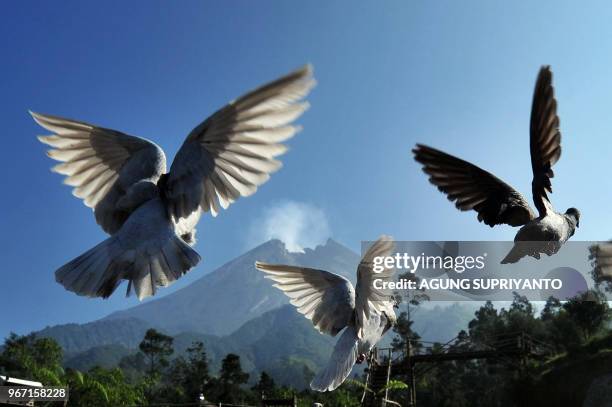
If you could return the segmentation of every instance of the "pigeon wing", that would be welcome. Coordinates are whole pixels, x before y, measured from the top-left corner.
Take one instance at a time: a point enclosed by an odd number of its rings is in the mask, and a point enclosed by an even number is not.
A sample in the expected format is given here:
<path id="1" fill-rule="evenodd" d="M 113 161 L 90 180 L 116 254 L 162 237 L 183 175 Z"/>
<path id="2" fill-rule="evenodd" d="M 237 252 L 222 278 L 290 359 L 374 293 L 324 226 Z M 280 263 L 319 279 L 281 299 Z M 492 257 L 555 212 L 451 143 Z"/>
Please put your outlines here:
<path id="1" fill-rule="evenodd" d="M 540 70 L 535 87 L 532 106 L 530 126 L 530 151 L 533 174 L 532 189 L 533 199 L 540 216 L 545 216 L 552 207 L 546 192 L 552 192 L 551 179 L 554 175 L 552 168 L 561 156 L 561 134 L 559 128 L 559 118 L 557 114 L 557 104 L 552 83 L 552 73 L 549 66 L 544 66 Z"/>
<path id="2" fill-rule="evenodd" d="M 359 340 L 356 333 L 354 326 L 348 326 L 338 340 L 334 348 L 326 367 L 316 375 L 310 384 L 311 389 L 319 392 L 332 391 L 341 385 L 350 373 L 358 357 Z"/>
<path id="3" fill-rule="evenodd" d="M 276 282 L 275 287 L 281 290 L 290 298 L 290 302 L 307 318 L 311 320 L 314 325 L 320 332 L 334 336 L 348 324 L 353 316 L 355 301 L 355 292 L 351 283 L 344 277 L 322 270 L 295 266 L 268 264 L 256 261 L 256 268 L 266 273 L 265 277 Z"/>
<path id="4" fill-rule="evenodd" d="M 393 276 L 394 268 L 386 268 L 381 272 L 374 271 L 374 262 L 376 257 L 385 257 L 391 255 L 394 248 L 394 244 L 391 237 L 383 235 L 369 247 L 358 266 L 357 273 L 357 279 L 355 301 L 355 312 L 358 337 L 362 339 L 364 332 L 364 328 L 367 324 L 367 320 L 374 314 L 379 314 L 388 309 L 391 300 L 388 294 L 386 294 L 381 290 L 376 289 L 374 283 L 375 279 L 388 280 Z"/>
<path id="5" fill-rule="evenodd" d="M 50 158 L 62 162 L 51 169 L 66 176 L 64 183 L 73 187 L 73 195 L 83 200 L 85 205 L 93 209 L 97 223 L 109 234 L 115 233 L 125 221 L 130 214 L 117 208 L 116 204 L 125 194 L 129 187 L 141 180 L 151 180 L 154 184 L 165 171 L 165 157 L 163 151 L 155 144 L 145 139 L 124 134 L 120 132 L 73 120 L 30 112 L 32 117 L 42 127 L 55 134 L 47 136 L 39 136 L 40 141 L 52 147 L 48 152 Z"/>
<path id="6" fill-rule="evenodd" d="M 492 227 L 499 224 L 507 224 L 513 226 L 522 226 L 535 217 L 525 198 L 516 190 L 492 174 L 468 162 L 436 149 L 418 143 L 413 151 L 415 160 L 423 165 L 423 171 L 429 175 L 430 182 L 446 195 L 450 201 L 455 202 L 455 206 L 462 211 L 475 210 L 478 214 L 478 220 Z"/>
<path id="7" fill-rule="evenodd" d="M 220 207 L 226 208 L 241 196 L 248 196 L 254 193 L 258 187 L 269 179 L 271 173 L 279 169 L 282 163 L 274 158 L 284 153 L 287 149 L 283 142 L 295 135 L 299 128 L 291 125 L 308 107 L 307 102 L 300 102 L 315 84 L 310 65 L 300 69 L 252 91 L 226 105 L 195 128 L 188 136 L 173 161 L 165 187 L 165 195 L 168 201 L 168 213 L 176 220 L 187 217 L 195 211 L 209 212 L 216 217 Z"/>
<path id="8" fill-rule="evenodd" d="M 367 355 L 380 340 L 386 331 L 386 329 L 389 325 L 386 313 L 373 314 L 368 320 L 364 329 L 364 334 L 359 343 L 358 353 Z"/>

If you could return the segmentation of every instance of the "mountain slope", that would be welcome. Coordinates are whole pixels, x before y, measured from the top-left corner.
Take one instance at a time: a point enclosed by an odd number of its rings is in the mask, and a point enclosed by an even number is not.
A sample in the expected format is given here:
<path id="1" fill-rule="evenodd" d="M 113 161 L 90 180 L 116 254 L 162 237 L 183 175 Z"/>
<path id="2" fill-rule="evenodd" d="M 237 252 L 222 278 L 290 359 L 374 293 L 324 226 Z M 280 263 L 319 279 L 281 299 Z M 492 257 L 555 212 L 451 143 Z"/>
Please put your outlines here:
<path id="1" fill-rule="evenodd" d="M 184 355 L 194 341 L 204 342 L 212 373 L 218 371 L 222 360 L 228 353 L 240 354 L 243 371 L 249 372 L 254 380 L 262 370 L 273 374 L 279 383 L 301 388 L 305 387 L 309 381 L 308 372 L 315 371 L 326 364 L 336 339 L 320 333 L 313 328 L 312 323 L 297 312 L 293 306 L 287 305 L 270 311 L 246 323 L 229 336 L 220 337 L 194 332 L 186 332 L 175 335 L 173 343 L 174 351 L 172 358 Z M 94 366 L 115 367 L 124 356 L 138 352 L 137 345 L 130 348 L 119 344 L 106 344 L 95 346 L 78 353 L 72 352 L 70 356 L 65 358 L 64 365 L 86 371 Z M 66 336 L 58 336 L 61 345 L 65 343 Z M 105 327 L 113 327 L 107 321 Z"/>
<path id="2" fill-rule="evenodd" d="M 63 366 L 83 371 L 86 371 L 95 366 L 106 368 L 112 368 L 118 365 L 122 358 L 135 352 L 122 345 L 116 344 L 112 344 L 110 345 L 104 345 L 93 347 L 87 350 L 64 359 Z"/>
<path id="3" fill-rule="evenodd" d="M 126 348 L 136 348 L 144 336 L 147 329 L 151 327 L 150 323 L 134 318 L 128 318 L 121 320 L 100 320 L 84 324 L 67 324 L 48 327 L 35 333 L 41 337 L 49 337 L 55 339 L 62 347 L 66 356 L 85 351 L 92 348 L 107 345 L 120 345 Z"/>
<path id="4" fill-rule="evenodd" d="M 307 359 L 316 365 L 320 365 L 326 362 L 330 354 L 336 339 L 320 333 L 313 327 L 311 322 L 297 312 L 293 306 L 287 305 L 266 313 L 260 317 L 248 322 L 229 336 L 230 340 L 249 352 L 244 354 L 249 357 L 260 370 L 266 370 L 278 361 L 279 355 L 284 357 L 297 356 Z"/>
<path id="5" fill-rule="evenodd" d="M 255 261 L 300 265 L 326 269 L 342 275 L 354 281 L 356 268 L 359 261 L 359 256 L 347 248 L 330 239 L 325 245 L 321 245 L 314 249 L 306 249 L 304 253 L 293 253 L 287 251 L 284 244 L 278 240 L 272 240 L 257 247 L 204 276 L 187 287 L 169 295 L 108 316 L 106 320 L 135 318 L 173 334 L 189 331 L 206 333 L 213 335 L 226 335 L 237 329 L 246 322 L 280 306 L 288 303 L 288 299 L 257 271 L 254 266 Z"/>
<path id="6" fill-rule="evenodd" d="M 254 375 L 263 370 L 271 374 L 277 382 L 300 388 L 305 387 L 314 373 L 327 362 L 336 339 L 316 332 L 311 322 L 298 313 L 281 291 L 253 267 L 256 260 L 274 263 L 296 264 L 329 270 L 341 274 L 354 282 L 359 255 L 330 239 L 327 243 L 301 253 L 289 253 L 282 242 L 273 240 L 259 246 L 237 258 L 175 293 L 111 315 L 103 319 L 82 325 L 70 324 L 46 328 L 36 334 L 55 338 L 65 350 L 66 365 L 86 370 L 94 365 L 111 366 L 128 353 L 135 353 L 147 329 L 154 328 L 174 337 L 175 356 L 182 355 L 194 341 L 201 341 L 205 344 L 213 373 L 217 371 L 224 356 L 230 352 L 240 355 L 243 368 Z M 445 342 L 466 326 L 474 311 L 463 305 L 448 307 L 425 307 L 414 310 L 415 326 L 425 339 Z M 384 339 L 382 346 L 388 345 L 393 334 L 389 332 Z"/>

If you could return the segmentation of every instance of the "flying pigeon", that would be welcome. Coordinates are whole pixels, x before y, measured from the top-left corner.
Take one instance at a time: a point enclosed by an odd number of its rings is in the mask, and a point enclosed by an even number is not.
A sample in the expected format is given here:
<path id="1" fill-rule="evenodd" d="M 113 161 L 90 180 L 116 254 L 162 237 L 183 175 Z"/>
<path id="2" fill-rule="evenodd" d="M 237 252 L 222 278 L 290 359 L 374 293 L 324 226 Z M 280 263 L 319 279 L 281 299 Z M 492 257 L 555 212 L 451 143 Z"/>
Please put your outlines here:
<path id="1" fill-rule="evenodd" d="M 166 170 L 166 158 L 162 149 L 151 141 L 82 122 L 30 112 L 35 121 L 54 135 L 38 137 L 40 141 L 51 146 L 48 156 L 62 163 L 53 167 L 54 171 L 66 176 L 64 183 L 74 187 L 73 194 L 93 210 L 97 223 L 110 237 L 55 271 L 56 281 L 80 296 L 108 298 L 123 280 L 128 280 L 127 295 L 134 291 L 140 300 L 155 294 L 157 287 L 171 284 L 199 263 L 200 257 L 192 247 L 195 243 L 195 228 L 203 212 L 210 212 L 214 216 L 242 196 L 250 196 L 282 165 L 276 158 L 287 150 L 283 142 L 295 135 L 299 128 L 290 124 L 309 107 L 303 100 L 315 84 L 310 66 L 306 66 L 260 87 L 227 104 L 192 130 L 177 153 L 168 173 Z"/>
<path id="2" fill-rule="evenodd" d="M 515 263 L 527 255 L 538 258 L 542 252 L 551 255 L 557 252 L 563 243 L 571 237 L 579 225 L 580 213 L 576 208 L 570 208 L 564 213 L 555 212 L 547 194 L 552 191 L 553 166 L 561 156 L 561 138 L 557 108 L 552 81 L 552 73 L 549 66 L 543 66 L 540 70 L 536 84 L 533 99 L 530 124 L 530 149 L 533 174 L 532 193 L 538 216 L 534 214 L 527 201 L 519 192 L 492 174 L 468 162 L 431 147 L 419 144 L 413 150 L 415 160 L 423 165 L 423 171 L 429 175 L 429 179 L 441 192 L 445 193 L 450 201 L 455 201 L 455 206 L 462 211 L 475 210 L 478 214 L 478 220 L 492 227 L 499 224 L 507 224 L 513 226 L 522 226 L 516 235 L 514 246 L 501 263 Z"/>
<path id="3" fill-rule="evenodd" d="M 374 287 L 374 279 L 380 279 L 387 282 L 393 275 L 393 269 L 386 268 L 380 272 L 374 272 L 373 267 L 374 257 L 387 256 L 392 252 L 394 245 L 391 238 L 387 236 L 382 236 L 366 251 L 357 268 L 357 284 L 355 288 L 346 278 L 328 271 L 288 265 L 276 265 L 256 262 L 256 268 L 266 273 L 265 277 L 276 282 L 275 287 L 283 291 L 300 313 L 310 320 L 319 332 L 335 336 L 344 329 L 334 348 L 332 355 L 325 369 L 319 372 L 310 385 L 312 389 L 321 392 L 334 390 L 343 383 L 355 363 L 361 363 L 376 343 L 395 324 L 396 318 L 392 298 Z"/>

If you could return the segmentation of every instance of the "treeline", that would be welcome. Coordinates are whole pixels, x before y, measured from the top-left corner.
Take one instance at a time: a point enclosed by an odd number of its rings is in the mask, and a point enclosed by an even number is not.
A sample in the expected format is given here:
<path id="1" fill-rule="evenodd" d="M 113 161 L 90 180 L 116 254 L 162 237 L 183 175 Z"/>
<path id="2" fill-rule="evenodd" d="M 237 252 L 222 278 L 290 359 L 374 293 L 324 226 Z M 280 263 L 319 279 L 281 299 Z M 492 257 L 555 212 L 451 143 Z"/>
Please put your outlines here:
<path id="1" fill-rule="evenodd" d="M 610 329 L 610 310 L 604 296 L 598 290 L 591 290 L 563 303 L 550 297 L 539 313 L 526 298 L 517 295 L 507 308 L 498 309 L 489 301 L 477 310 L 467 329 L 459 333 L 453 350 L 494 343 L 497 337 L 523 332 L 538 340 L 551 346 L 552 352 L 548 360 L 501 360 L 497 361 L 475 360 L 439 363 L 417 371 L 416 383 L 419 406 L 488 407 L 547 405 L 541 400 L 552 400 L 565 392 L 583 394 L 585 389 L 575 389 L 569 377 L 562 377 L 563 384 L 558 385 L 550 378 L 557 369 L 571 367 L 561 376 L 573 374 L 585 376 L 597 374 L 596 369 L 581 370 L 573 367 L 587 357 L 591 368 L 598 355 L 612 359 L 612 335 Z M 43 337 L 10 335 L 5 341 L 0 358 L 0 374 L 40 381 L 47 385 L 66 385 L 70 387 L 70 406 L 131 406 L 170 403 L 196 403 L 202 396 L 213 403 L 259 405 L 262 398 L 291 398 L 295 393 L 301 406 L 311 406 L 314 401 L 330 406 L 358 406 L 365 388 L 363 380 L 350 380 L 334 392 L 324 394 L 278 386 L 270 375 L 262 371 L 255 379 L 243 371 L 239 355 L 229 353 L 224 357 L 217 372 L 210 372 L 208 357 L 203 343 L 195 340 L 183 355 L 174 355 L 173 338 L 150 328 L 140 343 L 139 352 L 123 358 L 116 368 L 95 367 L 85 372 L 62 368 L 63 351 L 53 339 Z M 398 350 L 406 349 L 409 340 L 415 349 L 421 347 L 418 333 L 413 331 L 409 312 L 399 314 L 392 345 Z M 389 399 L 408 406 L 408 393 L 405 388 L 410 378 L 398 376 L 389 390 Z M 440 343 L 419 351 L 434 353 L 443 351 Z M 574 405 L 563 399 L 562 405 Z"/>
<path id="2" fill-rule="evenodd" d="M 95 367 L 85 372 L 62 367 L 63 350 L 54 339 L 43 337 L 39 338 L 34 335 L 20 336 L 13 334 L 6 338 L 0 358 L 0 374 L 15 377 L 39 381 L 48 386 L 70 386 L 69 406 L 132 406 L 169 403 L 199 403 L 202 397 L 215 404 L 221 403 L 239 405 L 261 405 L 261 398 L 290 398 L 296 395 L 300 401 L 300 405 L 311 405 L 315 401 L 333 405 L 359 405 L 358 388 L 348 384 L 345 389 L 323 395 L 306 390 L 299 391 L 283 386 L 278 386 L 269 374 L 261 372 L 251 386 L 247 385 L 251 375 L 243 371 L 239 355 L 229 353 L 223 359 L 219 370 L 215 375 L 210 372 L 207 354 L 203 342 L 193 342 L 184 355 L 174 357 L 173 337 L 149 328 L 139 346 L 139 352 L 122 358 L 118 366 L 110 369 Z"/>
<path id="3" fill-rule="evenodd" d="M 506 358 L 502 359 L 450 361 L 426 365 L 417 365 L 416 380 L 418 406 L 429 407 L 521 407 L 554 405 L 573 406 L 582 406 L 586 391 L 584 386 L 604 373 L 594 368 L 599 358 L 603 365 L 612 366 L 612 332 L 610 328 L 611 313 L 605 297 L 599 290 L 588 290 L 563 303 L 552 297 L 547 300 L 543 308 L 538 312 L 526 298 L 515 294 L 514 301 L 506 308 L 497 309 L 492 302 L 487 302 L 475 312 L 475 318 L 470 322 L 467 330 L 459 332 L 457 340 L 449 351 L 458 351 L 489 347 L 500 338 L 510 338 L 522 332 L 541 343 L 549 345 L 551 352 L 544 360 Z M 393 347 L 404 350 L 407 338 L 412 338 L 414 347 L 420 347 L 418 334 L 411 330 L 411 322 L 406 313 L 399 315 L 396 331 L 400 333 L 393 341 Z M 402 405 L 409 405 L 407 391 L 391 391 L 389 397 Z M 420 348 L 421 352 L 438 353 L 443 351 L 441 344 L 434 344 L 426 349 Z M 397 377 L 406 381 L 409 377 Z M 575 375 L 581 380 L 573 380 Z"/>

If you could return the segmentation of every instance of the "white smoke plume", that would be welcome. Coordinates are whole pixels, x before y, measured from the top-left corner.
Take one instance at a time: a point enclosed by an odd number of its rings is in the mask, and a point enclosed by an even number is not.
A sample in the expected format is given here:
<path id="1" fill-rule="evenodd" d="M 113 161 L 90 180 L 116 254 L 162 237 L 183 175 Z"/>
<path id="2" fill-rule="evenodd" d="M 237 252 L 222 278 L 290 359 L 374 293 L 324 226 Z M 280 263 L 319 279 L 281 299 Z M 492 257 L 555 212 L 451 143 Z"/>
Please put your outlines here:
<path id="1" fill-rule="evenodd" d="M 303 252 L 305 248 L 313 248 L 317 245 L 325 243 L 331 235 L 329 224 L 325 213 L 319 208 L 310 204 L 293 201 L 281 201 L 264 210 L 262 216 L 254 221 L 251 226 L 248 241 L 249 248 L 272 239 L 278 239 L 284 242 L 288 251 L 293 252 Z"/>

